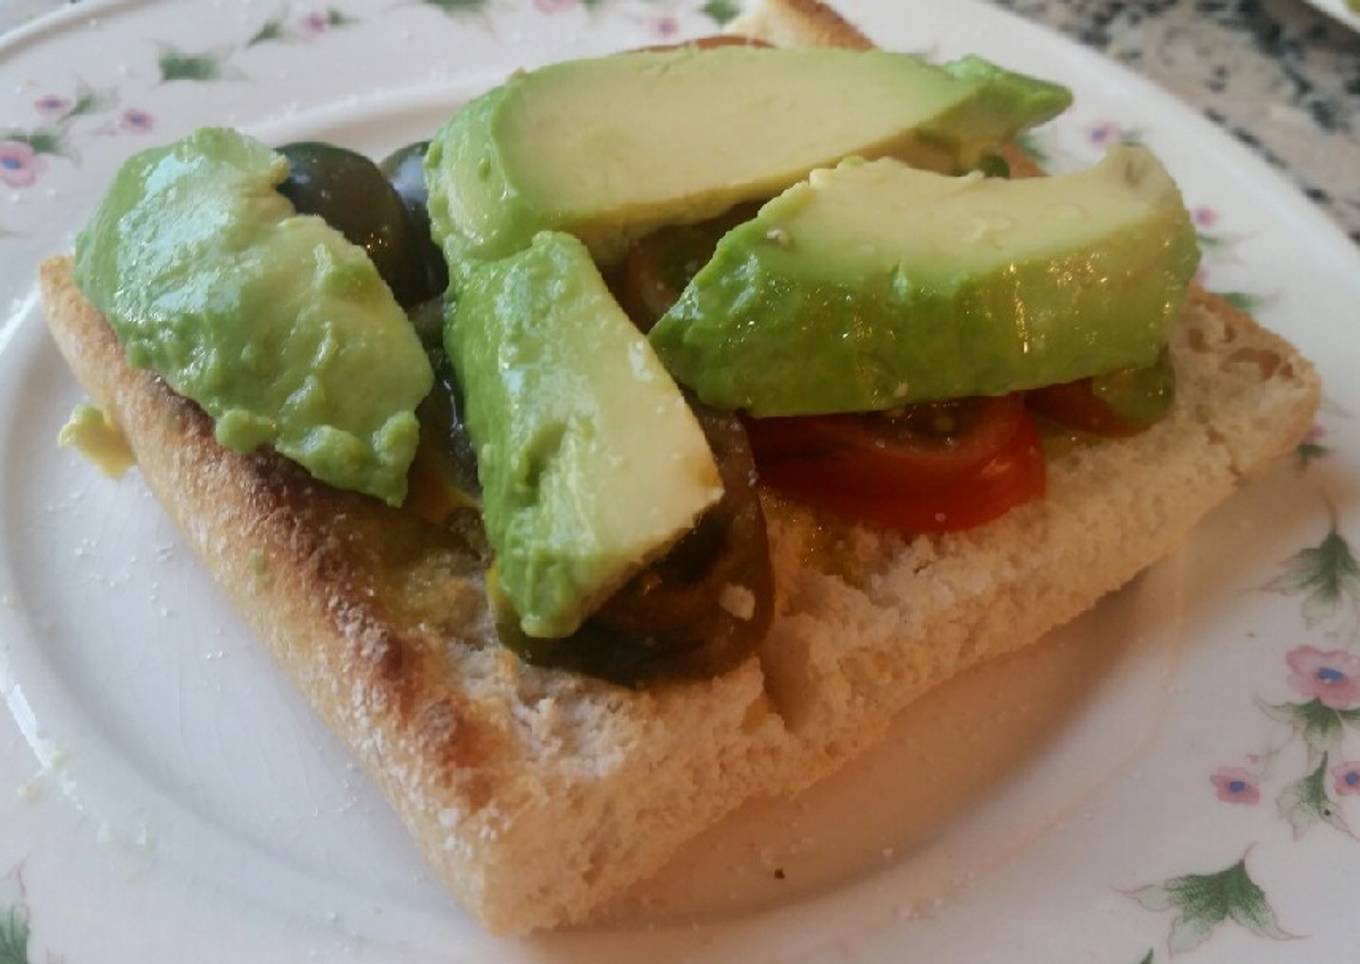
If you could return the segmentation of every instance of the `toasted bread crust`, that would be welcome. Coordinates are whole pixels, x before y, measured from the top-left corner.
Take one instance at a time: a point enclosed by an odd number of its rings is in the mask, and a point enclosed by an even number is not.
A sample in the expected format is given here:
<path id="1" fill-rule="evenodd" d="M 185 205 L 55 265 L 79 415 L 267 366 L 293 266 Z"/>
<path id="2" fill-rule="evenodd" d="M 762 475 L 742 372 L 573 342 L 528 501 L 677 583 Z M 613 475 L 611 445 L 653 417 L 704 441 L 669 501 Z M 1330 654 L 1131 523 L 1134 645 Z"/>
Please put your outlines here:
<path id="1" fill-rule="evenodd" d="M 862 32 L 833 9 L 816 0 L 764 0 L 755 4 L 728 25 L 727 31 L 763 40 L 776 46 L 822 46 L 861 50 L 871 49 L 874 45 Z"/>
<path id="2" fill-rule="evenodd" d="M 1160 423 L 1135 437 L 1094 441 L 1049 458 L 1047 495 L 975 530 L 909 540 L 852 527 L 833 534 L 835 553 L 809 551 L 827 540 L 827 524 L 806 512 L 780 511 L 770 517 L 776 579 L 783 598 L 778 619 L 761 652 L 766 684 L 808 772 L 822 775 L 878 739 L 896 713 L 927 690 L 970 667 L 1029 645 L 1176 548 L 1199 520 L 1243 483 L 1277 463 L 1310 428 L 1318 400 L 1317 375 L 1290 345 L 1220 299 L 1196 289 L 1191 296 L 1170 345 L 1178 376 L 1176 405 Z"/>
<path id="3" fill-rule="evenodd" d="M 493 930 L 518 931 L 582 920 L 609 898 L 655 870 L 684 842 L 750 796 L 792 793 L 832 771 L 877 738 L 896 712 L 932 686 L 976 663 L 1032 643 L 1048 628 L 1071 618 L 1171 549 L 1208 509 L 1284 453 L 1310 428 L 1318 394 L 1317 376 L 1291 346 L 1214 296 L 1195 291 L 1172 346 L 1182 389 L 1171 417 L 1138 437 L 1074 450 L 1050 463 L 1050 496 L 970 533 L 913 541 L 830 523 L 776 501 L 768 502 L 779 612 L 763 651 L 724 677 L 626 690 L 566 673 L 525 667 L 495 643 L 482 591 L 485 550 L 472 519 L 464 532 L 428 525 L 411 513 L 324 486 L 273 453 L 235 454 L 215 443 L 209 418 L 155 375 L 128 367 L 111 328 L 74 286 L 69 258 L 53 258 L 41 269 L 42 302 L 54 338 L 86 392 L 123 427 L 149 485 L 239 610 L 328 724 L 348 743 L 401 815 L 431 863 L 465 905 Z M 771 42 L 867 46 L 862 34 L 815 0 L 768 0 L 737 26 Z M 817 550 L 830 534 L 842 547 L 832 554 Z M 1017 171 L 1033 165 L 1013 153 Z"/>
<path id="4" fill-rule="evenodd" d="M 173 392 L 156 374 L 126 366 L 121 348 L 102 316 L 83 298 L 71 279 L 69 259 L 54 258 L 41 265 L 42 298 L 54 339 L 88 392 L 123 428 L 147 482 L 258 633 L 278 640 L 274 653 L 295 676 L 345 682 L 347 702 L 324 698 L 317 706 L 331 725 L 348 732 L 372 724 L 376 741 L 390 746 L 404 740 L 420 747 L 424 758 L 453 777 L 474 772 L 501 754 L 500 735 L 453 689 L 442 685 L 429 639 L 398 628 L 374 591 L 374 574 L 355 551 L 357 538 L 371 525 L 398 532 L 411 521 L 373 500 L 318 483 L 296 465 L 269 451 L 242 456 L 217 444 L 211 420 L 197 405 Z M 476 780 L 451 780 L 468 805 L 481 806 L 490 792 Z M 461 559 L 470 587 L 479 584 L 480 560 L 469 551 Z M 372 760 L 378 778 L 387 761 L 380 754 Z"/>
<path id="5" fill-rule="evenodd" d="M 111 328 L 73 284 L 70 258 L 50 258 L 39 270 L 44 311 L 54 339 L 85 390 L 122 428 L 150 487 L 234 604 L 331 728 L 343 737 L 384 791 L 452 890 L 492 928 L 513 930 L 582 918 L 602 893 L 616 892 L 638 876 L 632 863 L 588 852 L 602 835 L 617 854 L 632 849 L 603 825 L 579 837 L 580 853 L 558 846 L 551 861 L 531 853 L 564 809 L 580 808 L 598 826 L 603 812 L 629 826 L 635 809 L 651 806 L 707 812 L 702 824 L 654 827 L 644 864 L 653 870 L 679 843 L 756 791 L 768 773 L 754 758 L 775 758 L 782 729 L 765 698 L 755 660 L 717 681 L 663 684 L 638 693 L 580 677 L 523 666 L 495 642 L 483 591 L 484 557 L 447 531 L 371 498 L 326 487 L 274 452 L 239 455 L 216 444 L 210 418 L 148 371 L 129 368 Z M 688 800 L 705 771 L 718 772 L 720 754 L 734 762 L 751 755 L 750 775 L 697 801 Z M 416 612 L 400 583 L 408 577 L 434 585 L 450 620 L 438 626 Z M 699 720 L 717 719 L 733 739 L 679 763 L 675 759 Z M 664 763 L 675 772 L 647 797 L 609 801 L 613 781 L 635 784 Z M 591 739 L 640 750 L 605 766 Z M 648 736 L 667 717 L 681 725 Z M 598 771 L 583 793 L 582 770 Z M 579 719 L 564 720 L 563 701 Z"/>

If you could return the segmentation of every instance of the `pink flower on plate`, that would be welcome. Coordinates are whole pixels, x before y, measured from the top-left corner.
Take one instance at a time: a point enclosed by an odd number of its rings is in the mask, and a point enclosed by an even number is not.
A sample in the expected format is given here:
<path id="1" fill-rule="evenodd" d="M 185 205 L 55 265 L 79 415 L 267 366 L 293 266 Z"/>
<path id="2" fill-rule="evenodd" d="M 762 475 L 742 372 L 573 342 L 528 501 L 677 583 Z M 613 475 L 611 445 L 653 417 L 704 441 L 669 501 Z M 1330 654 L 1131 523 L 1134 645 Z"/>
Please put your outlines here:
<path id="1" fill-rule="evenodd" d="M 1341 794 L 1353 794 L 1360 795 L 1360 761 L 1346 761 L 1335 767 L 1331 771 L 1334 777 L 1336 793 Z"/>
<path id="2" fill-rule="evenodd" d="M 45 161 L 30 144 L 15 140 L 0 140 L 0 181 L 11 187 L 25 187 L 33 184 L 45 165 Z"/>
<path id="3" fill-rule="evenodd" d="M 329 29 L 330 23 L 328 17 L 323 13 L 313 11 L 304 16 L 298 21 L 299 28 L 304 34 L 314 37 L 322 35 Z"/>
<path id="4" fill-rule="evenodd" d="M 122 113 L 119 120 L 119 125 L 122 129 L 135 133 L 150 133 L 154 127 L 154 117 L 146 111 L 136 108 L 129 108 Z"/>
<path id="5" fill-rule="evenodd" d="M 557 13 L 567 11 L 576 8 L 579 4 L 580 0 L 534 0 L 534 6 L 540 11 L 546 13 Z"/>
<path id="6" fill-rule="evenodd" d="M 1111 121 L 1103 121 L 1088 128 L 1086 133 L 1088 141 L 1095 146 L 1102 147 L 1117 143 L 1121 138 L 1123 133 L 1119 125 Z"/>
<path id="7" fill-rule="evenodd" d="M 35 109 L 44 117 L 53 118 L 62 116 L 69 110 L 72 105 L 70 100 L 56 95 L 49 94 L 38 98 L 34 103 Z"/>
<path id="8" fill-rule="evenodd" d="M 679 33 L 680 27 L 678 19 L 673 16 L 659 16 L 651 19 L 650 26 L 653 33 L 662 40 L 668 40 Z"/>
<path id="9" fill-rule="evenodd" d="M 1237 767 L 1221 767 L 1210 776 L 1210 782 L 1216 789 L 1218 798 L 1224 802 L 1249 805 L 1257 803 L 1261 799 L 1257 775 L 1248 770 Z"/>
<path id="10" fill-rule="evenodd" d="M 1336 710 L 1347 709 L 1360 703 L 1360 657 L 1342 650 L 1322 652 L 1309 644 L 1291 649 L 1285 658 L 1291 670 L 1287 683 L 1301 695 L 1317 699 L 1326 706 Z"/>
<path id="11" fill-rule="evenodd" d="M 1197 228 L 1206 229 L 1212 228 L 1219 221 L 1219 213 L 1213 208 L 1207 205 L 1198 205 L 1192 211 L 1192 219 L 1194 224 Z"/>

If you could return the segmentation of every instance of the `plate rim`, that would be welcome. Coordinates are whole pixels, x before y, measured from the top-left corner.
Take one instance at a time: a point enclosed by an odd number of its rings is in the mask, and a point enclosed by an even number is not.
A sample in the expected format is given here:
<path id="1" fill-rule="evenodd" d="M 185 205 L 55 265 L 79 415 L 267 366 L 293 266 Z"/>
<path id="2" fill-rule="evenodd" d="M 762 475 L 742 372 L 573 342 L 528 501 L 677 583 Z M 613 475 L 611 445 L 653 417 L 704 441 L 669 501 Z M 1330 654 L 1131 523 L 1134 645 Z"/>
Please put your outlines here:
<path id="1" fill-rule="evenodd" d="M 1168 103 L 1182 114 L 1180 121 L 1193 116 L 1201 126 L 1195 129 L 1206 138 L 1217 137 L 1216 149 L 1226 154 L 1235 165 L 1240 165 L 1247 179 L 1268 183 L 1270 195 L 1289 199 L 1288 214 L 1295 217 L 1300 209 L 1310 212 L 1303 220 L 1309 233 L 1317 232 L 1335 242 L 1336 252 L 1350 252 L 1350 262 L 1360 269 L 1360 252 L 1345 235 L 1341 228 L 1281 173 L 1217 125 L 1150 80 L 1053 30 L 1026 20 L 1010 10 L 988 6 L 976 0 L 969 0 L 969 4 L 955 7 L 956 15 L 965 16 L 968 7 L 1001 17 L 1058 42 L 1070 51 L 1079 51 L 1082 70 L 1094 73 L 1109 73 L 1111 67 L 1116 68 L 1122 81 L 1137 86 L 1136 100 L 1155 100 L 1158 105 Z M 93 0 L 80 6 L 55 11 L 6 35 L 0 43 L 0 54 L 12 53 L 10 44 L 17 41 L 32 42 L 29 36 L 62 29 L 105 11 L 134 6 L 151 6 L 150 0 Z M 12 343 L 0 329 L 0 358 L 4 358 Z M 418 86 L 409 89 L 434 92 L 436 85 Z M 1266 216 L 1272 221 L 1284 216 L 1273 211 Z M 1232 148 L 1224 150 L 1222 144 L 1231 144 Z"/>

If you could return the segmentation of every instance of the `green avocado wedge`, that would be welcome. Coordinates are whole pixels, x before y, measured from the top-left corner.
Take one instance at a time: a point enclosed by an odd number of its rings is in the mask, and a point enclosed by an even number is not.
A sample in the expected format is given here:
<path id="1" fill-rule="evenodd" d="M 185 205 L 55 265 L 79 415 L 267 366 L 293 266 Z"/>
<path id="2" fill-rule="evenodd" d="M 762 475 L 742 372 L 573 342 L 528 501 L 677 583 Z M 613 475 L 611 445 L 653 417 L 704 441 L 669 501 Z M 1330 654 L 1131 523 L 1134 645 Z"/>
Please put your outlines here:
<path id="1" fill-rule="evenodd" d="M 440 130 L 425 157 L 431 221 L 451 265 L 501 258 L 524 248 L 539 230 L 560 230 L 582 239 L 599 264 L 613 263 L 638 238 L 659 226 L 703 222 L 744 201 L 765 199 L 846 156 L 895 156 L 922 168 L 961 174 L 1020 131 L 1058 115 L 1072 100 L 1066 88 L 1011 72 L 971 56 L 940 68 L 901 53 L 816 48 L 784 49 L 729 46 L 629 53 L 557 64 L 518 75 L 469 103 Z"/>
<path id="2" fill-rule="evenodd" d="M 820 172 L 766 204 L 754 219 L 731 230 L 649 337 L 669 372 L 711 406 L 773 416 L 884 410 L 913 402 L 1001 394 L 1154 364 L 1182 307 L 1199 257 L 1194 230 L 1175 184 L 1150 151 L 1121 145 L 1093 168 L 1067 176 L 1009 180 L 972 175 L 955 178 L 919 171 L 893 160 L 851 161 Z"/>
<path id="3" fill-rule="evenodd" d="M 244 453 L 269 444 L 322 481 L 400 505 L 419 434 L 414 408 L 434 384 L 431 368 L 415 332 L 367 255 L 318 217 L 298 215 L 275 187 L 288 174 L 287 160 L 256 141 L 231 130 L 207 128 L 171 145 L 143 151 L 126 162 L 76 244 L 75 279 L 83 294 L 105 314 L 133 366 L 154 369 L 176 391 L 200 404 L 215 420 L 216 439 L 226 447 Z"/>
<path id="4" fill-rule="evenodd" d="M 643 565 L 667 551 L 724 492 L 716 462 L 696 417 L 644 338 L 618 306 L 585 247 L 570 235 L 544 232 L 522 251 L 503 260 L 467 266 L 456 304 L 446 319 L 445 346 L 463 390 L 465 422 L 476 453 L 487 535 L 496 555 L 497 578 L 527 634 L 538 638 L 566 636 Z"/>

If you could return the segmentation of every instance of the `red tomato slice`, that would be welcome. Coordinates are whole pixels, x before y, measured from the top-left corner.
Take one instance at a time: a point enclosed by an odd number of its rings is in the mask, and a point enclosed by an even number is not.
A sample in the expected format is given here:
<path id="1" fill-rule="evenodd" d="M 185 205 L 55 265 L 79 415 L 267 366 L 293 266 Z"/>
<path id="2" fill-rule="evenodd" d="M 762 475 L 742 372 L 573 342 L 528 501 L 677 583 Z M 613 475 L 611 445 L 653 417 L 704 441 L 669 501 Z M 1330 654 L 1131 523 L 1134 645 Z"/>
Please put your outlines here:
<path id="1" fill-rule="evenodd" d="M 1032 410 L 1060 424 L 1083 431 L 1107 437 L 1123 437 L 1136 434 L 1146 428 L 1127 421 L 1116 414 L 1106 401 L 1094 394 L 1090 378 L 1072 382 L 1053 385 L 1027 392 L 1027 403 Z"/>
<path id="2" fill-rule="evenodd" d="M 748 420 L 748 433 L 759 464 L 767 464 L 790 459 L 829 463 L 848 468 L 862 466 L 867 470 L 840 477 L 841 484 L 853 484 L 857 491 L 891 495 L 907 483 L 916 488 L 951 482 L 989 460 L 1011 439 L 1026 416 L 1022 395 L 1014 395 L 974 398 L 952 403 L 915 406 L 903 417 L 883 414 L 812 416 Z"/>
<path id="3" fill-rule="evenodd" d="M 954 531 L 977 526 L 1045 493 L 1046 471 L 1038 431 L 1019 394 L 996 399 L 979 399 L 948 407 L 959 413 L 957 429 L 944 437 L 913 430 L 911 421 L 879 416 L 828 416 L 749 420 L 749 430 L 762 480 L 798 500 L 856 521 L 913 532 Z M 931 408 L 920 407 L 916 414 L 932 418 Z"/>

